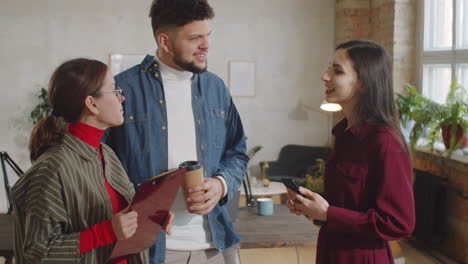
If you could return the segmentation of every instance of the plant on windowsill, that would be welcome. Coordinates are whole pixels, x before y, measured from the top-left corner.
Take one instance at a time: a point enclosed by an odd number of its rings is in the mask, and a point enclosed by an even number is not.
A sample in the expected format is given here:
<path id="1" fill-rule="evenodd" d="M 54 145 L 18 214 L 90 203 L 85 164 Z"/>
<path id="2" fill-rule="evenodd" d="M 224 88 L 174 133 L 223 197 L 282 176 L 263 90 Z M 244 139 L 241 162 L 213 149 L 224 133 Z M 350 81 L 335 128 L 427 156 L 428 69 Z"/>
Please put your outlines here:
<path id="1" fill-rule="evenodd" d="M 415 147 L 419 139 L 427 132 L 427 144 L 433 152 L 436 140 L 440 138 L 440 132 L 442 129 L 442 134 L 446 147 L 447 156 L 450 157 L 455 150 L 466 146 L 465 142 L 466 138 L 468 111 L 468 107 L 466 102 L 467 94 L 465 89 L 455 81 L 451 85 L 449 93 L 445 104 L 441 105 L 421 95 L 414 86 L 408 84 L 404 87 L 408 95 L 404 95 L 398 94 L 396 101 L 403 127 L 407 125 L 409 120 L 414 122 L 409 138 L 411 151 L 414 153 Z M 456 135 L 456 137 L 451 137 L 451 135 Z"/>
<path id="2" fill-rule="evenodd" d="M 442 132 L 442 136 L 445 147 L 446 147 L 449 158 L 455 150 L 467 147 L 468 145 L 468 93 L 466 89 L 455 81 L 452 82 L 446 102 L 443 106 L 439 121 Z"/>
<path id="3" fill-rule="evenodd" d="M 417 91 L 416 87 L 409 84 L 404 87 L 408 95 L 397 94 L 396 105 L 398 106 L 401 123 L 405 129 L 410 120 L 414 123 L 409 136 L 409 144 L 412 152 L 414 153 L 415 147 L 420 138 L 424 135 L 426 128 L 428 128 L 433 131 L 431 128 L 437 127 L 437 122 L 435 122 L 440 111 L 441 107 L 440 105 L 423 96 Z"/>

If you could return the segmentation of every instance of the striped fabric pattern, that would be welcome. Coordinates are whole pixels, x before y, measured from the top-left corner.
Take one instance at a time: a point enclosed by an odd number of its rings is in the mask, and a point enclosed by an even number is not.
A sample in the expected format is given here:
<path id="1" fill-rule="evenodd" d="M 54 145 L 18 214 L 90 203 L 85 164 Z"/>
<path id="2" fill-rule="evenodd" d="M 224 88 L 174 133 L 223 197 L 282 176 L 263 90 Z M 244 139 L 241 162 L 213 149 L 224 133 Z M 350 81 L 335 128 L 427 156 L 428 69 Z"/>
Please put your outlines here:
<path id="1" fill-rule="evenodd" d="M 92 147 L 66 132 L 62 144 L 52 147 L 46 151 L 18 181 L 13 188 L 14 211 L 15 217 L 15 258 L 17 264 L 28 263 L 78 263 L 95 264 L 108 263 L 114 244 L 110 244 L 88 252 L 82 255 L 79 254 L 79 232 L 83 231 L 98 223 L 108 220 L 113 216 L 111 203 L 104 183 L 102 165 L 99 156 L 99 150 Z M 129 202 L 134 194 L 134 189 L 118 159 L 113 151 L 107 145 L 103 145 L 103 152 L 105 163 L 105 174 L 110 185 Z M 128 257 L 128 264 L 148 263 L 147 250 L 138 254 Z"/>

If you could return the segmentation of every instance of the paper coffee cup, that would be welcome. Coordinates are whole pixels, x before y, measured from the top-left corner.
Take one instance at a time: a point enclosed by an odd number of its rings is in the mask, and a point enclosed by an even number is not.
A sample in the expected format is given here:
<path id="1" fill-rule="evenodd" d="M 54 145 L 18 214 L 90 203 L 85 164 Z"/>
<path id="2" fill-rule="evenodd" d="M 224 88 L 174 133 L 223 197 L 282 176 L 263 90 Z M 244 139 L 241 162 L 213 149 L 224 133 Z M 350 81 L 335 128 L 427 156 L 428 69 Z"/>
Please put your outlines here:
<path id="1" fill-rule="evenodd" d="M 186 197 L 188 197 L 187 192 L 187 190 L 191 187 L 197 186 L 198 185 L 204 182 L 203 169 L 201 165 L 201 164 L 196 161 L 187 161 L 180 164 L 178 168 L 183 168 L 186 170 L 183 183 L 184 192 Z M 199 191 L 194 193 L 190 194 L 190 197 L 203 195 L 205 191 Z M 200 205 L 204 203 L 202 202 L 198 203 L 194 203 L 194 205 Z"/>

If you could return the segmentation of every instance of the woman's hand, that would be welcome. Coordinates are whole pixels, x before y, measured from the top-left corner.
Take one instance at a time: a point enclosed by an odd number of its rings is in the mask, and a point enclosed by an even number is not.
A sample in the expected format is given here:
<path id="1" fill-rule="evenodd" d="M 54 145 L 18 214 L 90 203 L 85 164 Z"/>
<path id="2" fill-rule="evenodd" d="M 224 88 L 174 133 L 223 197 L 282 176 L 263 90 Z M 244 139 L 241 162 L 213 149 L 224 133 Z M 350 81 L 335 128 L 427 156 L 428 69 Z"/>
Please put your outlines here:
<path id="1" fill-rule="evenodd" d="M 138 227 L 137 220 L 138 215 L 136 211 L 130 210 L 130 206 L 127 207 L 113 216 L 111 221 L 113 230 L 118 240 L 123 240 L 132 237 L 135 233 Z"/>
<path id="2" fill-rule="evenodd" d="M 172 223 L 174 218 L 174 214 L 171 212 L 170 211 L 167 217 L 167 219 L 163 226 L 163 230 L 167 233 L 165 234 L 171 235 L 172 231 Z"/>
<path id="3" fill-rule="evenodd" d="M 290 212 L 297 215 L 301 215 L 302 214 L 302 210 L 299 209 L 296 205 L 297 202 L 295 198 L 295 195 L 297 195 L 297 193 L 293 191 L 288 188 L 287 187 L 288 197 L 287 202 L 286 204 L 289 209 Z"/>
<path id="4" fill-rule="evenodd" d="M 300 186 L 299 191 L 307 197 L 304 197 L 299 194 L 295 193 L 292 191 L 288 190 L 288 196 L 291 195 L 294 203 L 294 207 L 303 214 L 310 219 L 314 219 L 323 221 L 327 221 L 327 213 L 329 205 L 327 201 L 323 197 L 318 194 L 307 189 Z M 288 208 L 289 206 L 289 198 L 288 200 Z"/>

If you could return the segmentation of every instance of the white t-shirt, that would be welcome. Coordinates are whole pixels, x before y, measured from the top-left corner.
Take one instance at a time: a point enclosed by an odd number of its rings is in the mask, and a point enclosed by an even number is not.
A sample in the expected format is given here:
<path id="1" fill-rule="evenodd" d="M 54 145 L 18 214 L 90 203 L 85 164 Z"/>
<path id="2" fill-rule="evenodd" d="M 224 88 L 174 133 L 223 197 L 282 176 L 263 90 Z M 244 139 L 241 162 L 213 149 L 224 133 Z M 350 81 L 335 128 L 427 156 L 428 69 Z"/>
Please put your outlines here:
<path id="1" fill-rule="evenodd" d="M 191 86 L 193 73 L 186 71 L 179 71 L 162 64 L 159 59 L 155 57 L 160 69 L 161 77 L 163 83 L 167 113 L 168 145 L 168 168 L 177 168 L 180 163 L 189 160 L 197 160 L 196 142 L 195 125 L 192 106 Z M 181 186 L 178 192 L 173 206 L 171 210 L 175 216 L 172 226 L 172 234 L 166 237 L 166 248 L 170 250 L 202 250 L 214 247 L 208 222 L 207 216 L 189 213 L 187 209 L 183 191 Z"/>

